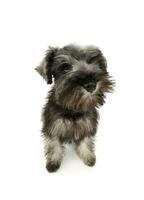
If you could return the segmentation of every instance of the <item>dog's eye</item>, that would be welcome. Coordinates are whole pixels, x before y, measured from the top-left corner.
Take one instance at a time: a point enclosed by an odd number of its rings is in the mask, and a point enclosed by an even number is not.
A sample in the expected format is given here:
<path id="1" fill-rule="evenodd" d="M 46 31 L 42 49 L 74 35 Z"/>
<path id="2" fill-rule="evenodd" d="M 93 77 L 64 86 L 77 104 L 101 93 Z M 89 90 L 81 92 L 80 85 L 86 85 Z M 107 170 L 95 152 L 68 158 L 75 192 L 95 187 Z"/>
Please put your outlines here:
<path id="1" fill-rule="evenodd" d="M 89 58 L 87 61 L 88 64 L 94 63 L 97 59 L 97 56 L 92 56 L 94 57 Z"/>
<path id="2" fill-rule="evenodd" d="M 69 70 L 71 67 L 71 65 L 67 63 L 64 63 L 60 65 L 60 70 L 65 71 Z"/>

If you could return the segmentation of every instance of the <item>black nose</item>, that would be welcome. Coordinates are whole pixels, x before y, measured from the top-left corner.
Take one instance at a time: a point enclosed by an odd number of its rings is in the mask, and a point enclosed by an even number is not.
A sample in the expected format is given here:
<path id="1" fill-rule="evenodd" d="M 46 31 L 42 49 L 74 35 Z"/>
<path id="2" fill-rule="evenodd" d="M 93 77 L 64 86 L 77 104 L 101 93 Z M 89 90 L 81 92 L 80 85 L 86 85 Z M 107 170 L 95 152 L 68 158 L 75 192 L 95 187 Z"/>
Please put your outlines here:
<path id="1" fill-rule="evenodd" d="M 84 84 L 84 88 L 89 92 L 93 92 L 94 91 L 96 87 L 96 83 L 94 82 L 89 82 Z"/>

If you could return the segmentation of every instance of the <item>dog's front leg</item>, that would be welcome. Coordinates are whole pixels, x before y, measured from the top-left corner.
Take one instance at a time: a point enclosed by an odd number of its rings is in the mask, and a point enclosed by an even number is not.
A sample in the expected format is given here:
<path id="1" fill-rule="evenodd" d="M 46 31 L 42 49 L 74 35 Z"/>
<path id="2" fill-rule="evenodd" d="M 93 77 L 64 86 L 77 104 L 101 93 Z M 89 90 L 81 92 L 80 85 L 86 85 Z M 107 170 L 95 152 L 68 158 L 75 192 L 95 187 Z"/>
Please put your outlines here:
<path id="1" fill-rule="evenodd" d="M 76 145 L 76 149 L 77 153 L 79 156 L 83 161 L 86 165 L 90 166 L 94 166 L 96 161 L 96 157 L 94 151 L 94 145 L 93 138 L 91 137 L 86 137 L 77 144 Z"/>
<path id="2" fill-rule="evenodd" d="M 50 172 L 54 172 L 58 170 L 61 164 L 62 159 L 63 155 L 64 148 L 58 139 L 59 138 L 46 138 L 45 143 L 45 148 L 46 164 L 46 169 Z"/>

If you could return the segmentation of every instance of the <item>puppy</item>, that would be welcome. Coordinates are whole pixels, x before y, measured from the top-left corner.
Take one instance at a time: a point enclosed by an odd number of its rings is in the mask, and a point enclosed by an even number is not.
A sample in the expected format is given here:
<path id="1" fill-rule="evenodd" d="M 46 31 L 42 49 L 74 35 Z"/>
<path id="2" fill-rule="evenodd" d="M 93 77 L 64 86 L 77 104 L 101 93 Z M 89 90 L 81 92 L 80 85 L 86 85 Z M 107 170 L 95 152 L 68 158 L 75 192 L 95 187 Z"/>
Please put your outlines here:
<path id="1" fill-rule="evenodd" d="M 50 47 L 41 63 L 36 69 L 41 76 L 45 79 L 48 84 L 52 83 L 54 78 L 54 84 L 51 90 L 50 90 L 47 102 L 43 110 L 42 119 L 43 123 L 42 132 L 44 137 L 45 145 L 46 169 L 50 172 L 54 172 L 59 169 L 64 153 L 64 143 L 73 143 L 77 153 L 84 163 L 89 166 L 95 166 L 96 158 L 94 150 L 94 137 L 96 133 L 99 117 L 98 112 L 98 108 L 104 104 L 105 100 L 105 94 L 108 92 L 112 92 L 114 83 L 111 79 L 107 70 L 107 65 L 106 60 L 101 51 L 97 47 L 89 46 L 84 48 L 74 45 L 69 45 L 62 48 L 56 48 Z"/>

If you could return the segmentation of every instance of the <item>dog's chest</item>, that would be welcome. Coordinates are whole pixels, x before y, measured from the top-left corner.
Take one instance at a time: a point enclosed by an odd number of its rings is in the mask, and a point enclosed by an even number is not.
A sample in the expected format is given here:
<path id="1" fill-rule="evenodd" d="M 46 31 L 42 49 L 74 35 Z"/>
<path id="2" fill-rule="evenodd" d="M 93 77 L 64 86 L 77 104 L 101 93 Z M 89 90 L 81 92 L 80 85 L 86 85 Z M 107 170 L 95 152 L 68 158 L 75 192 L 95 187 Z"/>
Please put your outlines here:
<path id="1" fill-rule="evenodd" d="M 81 139 L 86 136 L 90 136 L 93 132 L 93 128 L 94 128 L 91 121 L 88 117 L 84 117 L 86 118 L 80 118 L 75 120 L 71 120 L 66 118 L 62 118 L 58 119 L 55 121 L 51 130 L 52 132 L 50 133 L 57 136 L 64 142 L 79 141 Z"/>

